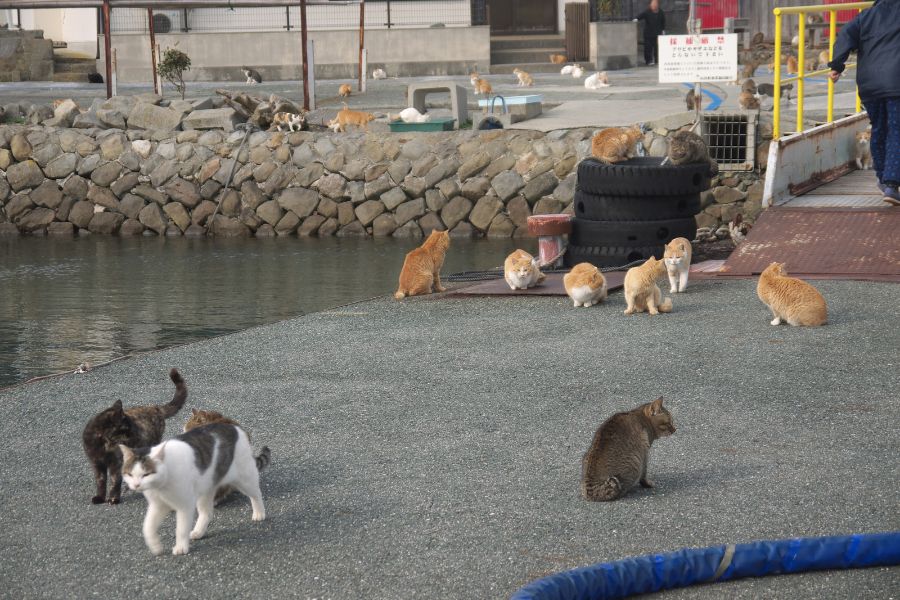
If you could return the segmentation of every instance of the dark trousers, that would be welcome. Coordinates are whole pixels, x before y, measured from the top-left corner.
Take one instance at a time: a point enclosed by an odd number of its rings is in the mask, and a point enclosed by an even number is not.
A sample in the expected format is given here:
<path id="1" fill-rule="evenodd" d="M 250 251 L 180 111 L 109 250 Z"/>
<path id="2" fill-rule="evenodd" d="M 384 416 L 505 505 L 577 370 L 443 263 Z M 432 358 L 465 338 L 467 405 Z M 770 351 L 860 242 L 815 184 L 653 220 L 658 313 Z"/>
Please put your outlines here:
<path id="1" fill-rule="evenodd" d="M 900 184 L 900 98 L 886 98 L 863 101 L 868 114 L 871 124 L 871 152 L 874 166 L 879 182 L 895 186 Z"/>
<path id="2" fill-rule="evenodd" d="M 658 46 L 657 37 L 644 37 L 644 55 L 645 63 L 649 64 L 650 62 L 658 63 Z"/>

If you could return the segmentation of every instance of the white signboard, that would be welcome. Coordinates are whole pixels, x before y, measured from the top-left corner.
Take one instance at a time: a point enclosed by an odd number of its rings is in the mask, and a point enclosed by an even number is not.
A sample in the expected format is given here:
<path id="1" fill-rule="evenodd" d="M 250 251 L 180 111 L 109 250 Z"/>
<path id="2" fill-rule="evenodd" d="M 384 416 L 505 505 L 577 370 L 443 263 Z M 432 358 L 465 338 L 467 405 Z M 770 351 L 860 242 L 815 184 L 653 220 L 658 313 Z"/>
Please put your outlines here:
<path id="1" fill-rule="evenodd" d="M 732 81 L 736 80 L 738 67 L 737 56 L 738 34 L 701 34 L 699 35 L 671 35 L 658 37 L 659 51 L 659 83 L 665 83 Z"/>

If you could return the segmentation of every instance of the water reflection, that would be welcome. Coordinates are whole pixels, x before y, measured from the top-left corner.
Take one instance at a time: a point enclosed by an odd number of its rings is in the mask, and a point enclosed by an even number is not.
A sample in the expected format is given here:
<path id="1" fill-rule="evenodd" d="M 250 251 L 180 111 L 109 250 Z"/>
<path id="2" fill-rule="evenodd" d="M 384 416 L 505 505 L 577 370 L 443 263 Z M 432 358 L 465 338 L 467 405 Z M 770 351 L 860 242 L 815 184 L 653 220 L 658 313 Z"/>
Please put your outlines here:
<path id="1" fill-rule="evenodd" d="M 75 369 L 82 362 L 100 363 L 133 352 L 162 348 L 393 292 L 403 257 L 417 242 L 391 239 L 316 239 L 288 238 L 261 240 L 158 238 L 121 238 L 93 236 L 79 239 L 17 238 L 0 240 L 0 387 L 52 372 Z M 512 240 L 453 241 L 443 272 L 494 268 L 516 244 Z"/>

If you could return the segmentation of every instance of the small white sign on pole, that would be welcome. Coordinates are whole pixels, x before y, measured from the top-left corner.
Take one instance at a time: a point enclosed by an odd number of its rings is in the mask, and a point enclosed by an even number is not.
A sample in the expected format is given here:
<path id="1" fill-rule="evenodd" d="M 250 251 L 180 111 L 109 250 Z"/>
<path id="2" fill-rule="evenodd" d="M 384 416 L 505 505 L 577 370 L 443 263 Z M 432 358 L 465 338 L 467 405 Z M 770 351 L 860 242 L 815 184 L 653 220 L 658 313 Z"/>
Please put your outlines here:
<path id="1" fill-rule="evenodd" d="M 670 35 L 658 37 L 659 51 L 659 83 L 733 81 L 737 79 L 738 69 L 737 49 L 738 45 L 738 34 L 701 34 L 699 35 Z"/>

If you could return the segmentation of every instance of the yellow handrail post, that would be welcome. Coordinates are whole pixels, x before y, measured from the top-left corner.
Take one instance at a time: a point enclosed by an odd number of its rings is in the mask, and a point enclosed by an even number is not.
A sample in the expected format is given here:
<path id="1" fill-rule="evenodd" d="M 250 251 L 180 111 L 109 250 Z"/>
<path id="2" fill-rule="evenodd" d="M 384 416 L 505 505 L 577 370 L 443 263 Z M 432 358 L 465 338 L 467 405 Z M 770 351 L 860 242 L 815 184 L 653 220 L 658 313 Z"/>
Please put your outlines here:
<path id="1" fill-rule="evenodd" d="M 856 92 L 856 113 L 858 113 L 862 112 L 862 106 L 861 99 L 858 92 L 858 87 L 857 85 Z M 860 13 L 865 9 L 861 8 L 857 12 Z"/>
<path id="2" fill-rule="evenodd" d="M 830 15 L 829 38 L 829 62 L 833 59 L 833 55 L 836 38 L 837 14 L 835 10 L 828 11 Z M 828 86 L 827 97 L 827 121 L 832 123 L 834 112 L 834 84 L 829 75 L 827 86 Z"/>
<path id="3" fill-rule="evenodd" d="M 775 24 L 775 45 L 774 68 L 774 94 L 773 98 L 774 102 L 773 111 L 773 139 L 778 139 L 780 136 L 780 131 L 781 113 L 780 109 L 781 89 L 781 57 L 782 35 L 782 16 L 780 8 L 774 8 L 774 14 L 776 19 Z"/>
<path id="4" fill-rule="evenodd" d="M 806 18 L 804 12 L 800 12 L 798 26 L 799 31 L 798 34 L 799 39 L 798 50 L 797 82 L 798 86 L 797 103 L 797 116 L 796 131 L 800 133 L 803 129 L 804 84 L 805 80 L 805 46 Z"/>

